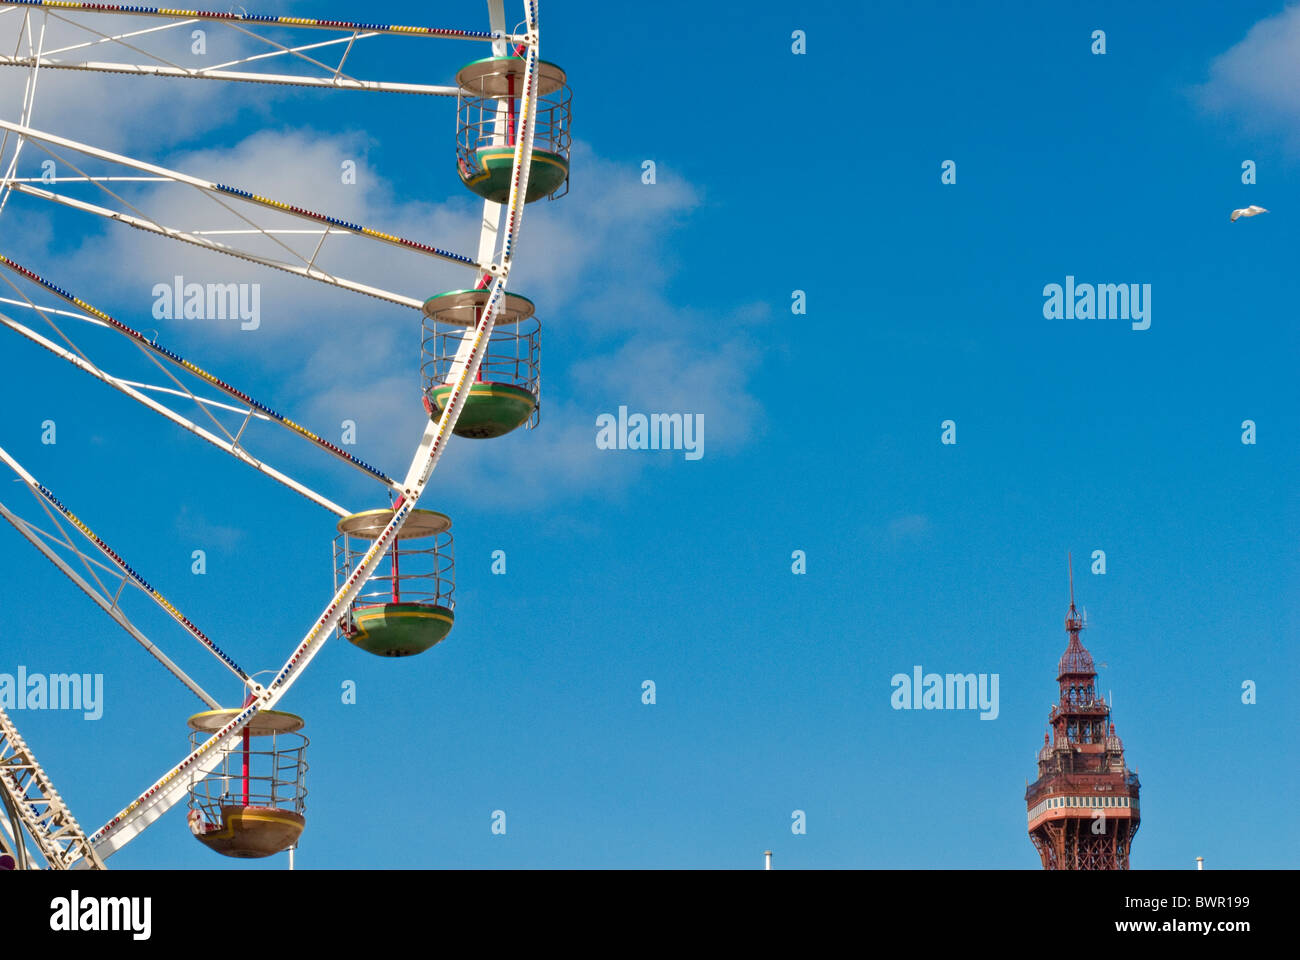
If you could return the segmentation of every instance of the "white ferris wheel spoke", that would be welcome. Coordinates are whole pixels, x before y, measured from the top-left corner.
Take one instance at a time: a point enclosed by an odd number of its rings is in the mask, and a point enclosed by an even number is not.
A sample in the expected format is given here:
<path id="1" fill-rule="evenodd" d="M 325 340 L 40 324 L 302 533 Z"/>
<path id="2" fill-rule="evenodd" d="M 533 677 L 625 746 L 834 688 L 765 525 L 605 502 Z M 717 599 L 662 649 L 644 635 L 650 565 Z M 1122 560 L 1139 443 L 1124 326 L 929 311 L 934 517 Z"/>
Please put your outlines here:
<path id="1" fill-rule="evenodd" d="M 488 302 L 474 332 L 473 350 L 437 423 L 431 421 L 413 458 L 401 498 L 396 502 L 390 522 L 372 543 L 356 568 L 331 599 L 322 613 L 270 684 L 252 689 L 254 700 L 89 838 L 98 856 L 108 858 L 186 796 L 191 781 L 212 771 L 239 741 L 239 733 L 260 711 L 273 709 L 322 647 L 394 541 L 425 488 L 458 419 L 488 345 L 498 310 L 504 301 L 505 288 L 529 178 L 536 117 L 537 62 L 540 44 L 536 0 L 525 0 L 528 33 L 526 55 L 527 67 L 520 102 L 511 191 L 504 209 L 505 224 L 499 260 L 487 269 L 494 277 Z M 494 16 L 500 8 L 500 0 L 489 0 Z"/>
<path id="2" fill-rule="evenodd" d="M 0 459 L 13 470 L 36 498 L 57 528 L 63 535 L 64 544 L 76 555 L 83 556 L 67 536 L 60 523 L 60 517 L 69 523 L 108 560 L 120 578 L 119 587 L 113 596 L 112 607 L 117 610 L 122 588 L 129 582 L 139 589 L 243 682 L 248 682 L 248 675 L 199 628 L 159 592 L 114 550 L 10 455 L 0 447 Z M 108 591 L 90 568 L 87 558 L 83 558 L 86 568 L 106 595 Z M 200 691 L 200 698 L 206 701 L 210 699 Z"/>
<path id="3" fill-rule="evenodd" d="M 2 11 L 38 9 L 100 15 L 117 15 L 172 20 L 180 18 L 195 21 L 314 30 L 357 32 L 362 31 L 418 39 L 458 39 L 491 42 L 502 40 L 527 41 L 527 34 L 515 34 L 501 30 L 480 31 L 424 26 L 385 24 L 243 13 L 99 4 L 88 5 L 40 0 L 9 0 Z"/>
<path id="4" fill-rule="evenodd" d="M 301 266 L 230 246 L 208 238 L 209 232 L 188 232 L 159 225 L 150 220 L 143 219 L 40 189 L 27 184 L 15 184 L 13 190 L 96 215 L 170 239 L 183 242 L 232 257 L 402 306 L 419 308 L 423 301 L 413 297 L 336 276 L 311 265 Z M 246 233 L 271 235 L 272 231 L 257 229 Z M 353 233 L 345 230 L 331 230 L 330 233 Z"/>
<path id="5" fill-rule="evenodd" d="M 134 213 L 104 207 L 38 187 L 32 182 L 12 182 L 11 188 L 22 193 L 90 213 L 172 239 L 191 244 L 405 306 L 420 308 L 422 300 L 338 277 L 322 269 L 284 243 L 271 230 L 256 223 L 239 208 L 240 204 L 272 211 L 279 215 L 323 225 L 322 241 L 331 234 L 348 234 L 422 255 L 485 271 L 491 268 L 468 256 L 459 254 L 232 187 L 191 176 L 1 119 L 0 128 L 17 134 L 79 173 L 78 182 L 89 182 Z M 191 186 L 297 260 L 297 264 L 229 246 L 209 238 L 212 231 L 195 231 L 163 226 L 107 186 L 105 177 L 92 177 L 64 156 L 52 150 L 53 145 L 148 173 L 168 182 Z"/>
<path id="6" fill-rule="evenodd" d="M 342 67 L 356 40 L 371 38 L 380 34 L 355 32 L 350 35 L 315 43 L 290 47 L 259 35 L 254 32 L 236 24 L 225 24 L 240 33 L 276 48 L 272 51 L 248 56 L 214 65 L 211 69 L 217 72 L 225 68 L 288 55 L 300 59 L 333 75 L 354 83 L 358 82 L 355 78 L 342 73 Z M 326 48 L 325 47 L 347 43 L 344 55 L 339 64 L 333 68 L 319 60 L 306 56 L 305 51 Z"/>
<path id="7" fill-rule="evenodd" d="M 111 36 L 92 29 L 88 26 L 60 15 L 56 12 L 48 11 L 52 17 L 63 22 L 96 35 L 97 39 L 51 48 L 45 51 L 45 56 L 53 56 L 106 43 L 123 42 L 128 39 L 178 28 L 198 22 L 193 19 L 175 21 L 161 25 Z"/>
<path id="8" fill-rule="evenodd" d="M 63 536 L 59 540 L 45 533 L 17 515 L 0 501 L 0 515 L 147 651 L 202 701 L 215 709 L 219 704 L 141 632 L 121 608 L 119 602 L 122 588 L 128 582 L 147 595 L 238 676 L 246 680 L 244 672 L 171 604 L 141 578 L 60 503 L 1 447 L 0 459 L 14 471 L 45 510 Z M 114 572 L 119 578 L 119 589 L 111 594 L 90 568 L 90 564 L 104 566 L 84 555 L 72 542 L 60 525 L 51 507 L 63 515 L 106 557 L 114 563 Z M 91 584 L 45 542 L 42 536 L 66 548 L 82 561 L 95 583 Z"/>
<path id="9" fill-rule="evenodd" d="M 118 589 L 114 591 L 114 597 L 119 599 L 125 585 L 129 585 L 137 589 L 141 589 L 135 582 L 123 577 L 118 569 L 78 549 L 70 540 L 65 530 L 56 521 L 55 525 L 61 535 L 57 536 L 42 529 L 29 522 L 23 520 L 24 527 L 53 546 L 68 549 L 86 566 L 95 568 L 111 577 L 117 578 Z"/>
<path id="10" fill-rule="evenodd" d="M 0 128 L 35 143 L 52 156 L 63 161 L 118 202 L 130 208 L 129 203 L 103 185 L 104 178 L 88 177 L 83 170 L 45 145 L 60 147 L 147 173 L 164 180 L 193 187 L 234 212 L 226 203 L 232 200 L 275 211 L 281 215 L 337 228 L 338 232 L 350 233 L 437 259 L 480 269 L 488 268 L 468 256 L 371 228 L 332 216 L 307 209 L 221 183 L 206 180 L 117 153 L 21 124 L 0 120 Z M 156 229 L 167 235 L 183 232 L 161 228 L 136 209 L 141 217 L 130 225 Z M 37 190 L 28 183 L 15 183 L 27 193 L 49 199 L 60 199 L 49 191 Z M 126 219 L 121 213 L 100 210 L 95 211 L 114 219 Z M 67 198 L 62 198 L 74 206 L 82 205 Z"/>
<path id="11" fill-rule="evenodd" d="M 140 382 L 122 379 L 121 382 L 134 388 L 191 399 L 196 403 L 205 406 L 245 415 L 250 414 L 248 409 L 225 403 L 209 398 L 197 396 L 187 389 L 176 389 Z M 252 419 L 270 422 L 274 422 L 271 417 L 261 413 L 253 412 Z"/>
<path id="12" fill-rule="evenodd" d="M 125 324 L 1 254 L 0 265 L 41 286 L 67 302 L 87 312 L 79 314 L 37 306 L 6 276 L 4 282 L 25 298 L 23 305 L 39 313 L 88 364 L 95 366 L 45 314 L 53 312 L 109 329 L 121 335 L 140 349 L 173 381 L 179 389 L 155 386 L 117 377 L 111 379 L 126 387 L 188 397 L 206 411 L 209 406 L 245 415 L 245 425 L 252 419 L 271 421 L 388 487 L 397 493 L 401 492 L 396 482 L 373 466 L 325 439 L 160 344 L 156 337 L 149 339 L 144 333 Z M 159 363 L 160 359 L 182 369 L 244 404 L 237 407 L 197 396 Z M 238 437 L 231 436 L 222 423 L 213 420 L 234 444 Z"/>
<path id="13" fill-rule="evenodd" d="M 83 23 L 73 21 L 51 10 L 47 12 L 51 18 L 93 34 L 100 38 L 99 42 L 115 42 L 128 49 L 145 57 L 159 60 L 167 65 L 175 67 L 179 66 L 147 52 L 125 41 L 129 38 L 140 36 L 160 30 L 173 28 L 182 24 L 170 24 L 162 27 L 114 36 L 104 34 Z M 80 48 L 92 44 L 80 44 L 63 50 Z M 49 50 L 49 54 L 54 55 L 61 50 Z M 36 63 L 40 63 L 39 57 Z"/>
<path id="14" fill-rule="evenodd" d="M 116 602 L 116 598 L 112 599 L 99 591 L 82 577 L 64 560 L 36 535 L 38 531 L 8 509 L 4 503 L 0 501 L 0 516 L 6 520 L 100 608 L 164 667 L 203 702 L 213 709 L 220 709 L 220 704 L 162 652 L 130 619 Z"/>
<path id="15" fill-rule="evenodd" d="M 12 183 L 90 183 L 113 182 L 148 182 L 159 183 L 170 182 L 166 178 L 156 177 L 115 177 L 111 176 L 91 177 L 86 176 L 70 177 L 42 177 L 15 177 L 9 178 Z"/>
<path id="16" fill-rule="evenodd" d="M 315 77 L 208 69 L 189 69 L 156 65 L 115 62 L 90 62 L 68 63 L 42 58 L 0 56 L 0 66 L 28 67 L 147 76 L 204 79 L 299 87 L 453 97 L 458 94 L 458 89 L 452 86 L 352 79 L 345 76 L 329 77 Z"/>
<path id="17" fill-rule="evenodd" d="M 26 78 L 21 114 L 22 125 L 29 125 L 31 121 L 41 56 L 45 34 L 45 25 L 42 24 L 40 39 L 33 51 L 31 39 L 32 28 L 30 13 L 24 17 L 24 25 L 18 42 L 20 47 L 23 35 L 27 37 L 29 55 L 36 61 Z M 21 136 L 15 140 L 14 151 L 0 184 L 0 212 L 2 212 L 11 192 L 11 183 L 24 141 Z M 5 131 L 3 140 L 0 144 L 0 162 L 3 161 L 4 150 L 8 143 L 9 131 Z"/>
<path id="18" fill-rule="evenodd" d="M 457 87 L 381 80 L 363 80 L 343 73 L 343 66 L 359 41 L 381 37 L 470 39 L 489 42 L 496 46 L 508 40 L 526 40 L 503 31 L 474 31 L 258 15 L 104 5 L 85 10 L 75 6 L 33 2 L 22 5 L 30 10 L 42 10 L 49 18 L 92 35 L 94 39 L 64 45 L 23 56 L 0 57 L 0 66 L 75 70 L 168 77 L 219 80 L 362 91 L 457 97 Z M 220 25 L 273 49 L 208 66 L 185 67 L 129 41 L 199 23 Z M 106 33 L 72 17 L 77 14 L 163 18 L 169 22 L 159 26 L 113 34 Z M 145 62 L 125 62 L 58 59 L 62 55 L 105 45 L 126 49 Z M 256 31 L 270 27 L 293 30 L 326 31 L 342 35 L 312 43 L 285 44 Z M 227 68 L 267 61 L 273 58 L 287 58 L 320 74 L 279 74 L 251 71 L 234 71 Z M 306 53 L 321 49 L 347 44 L 342 56 L 334 67 Z"/>
<path id="19" fill-rule="evenodd" d="M 0 325 L 6 326 L 33 342 L 69 362 L 79 369 L 133 399 L 269 477 L 340 517 L 351 515 L 351 511 L 335 503 L 303 484 L 254 457 L 240 445 L 225 440 L 116 377 L 112 376 L 70 350 L 55 343 L 0 312 Z"/>
<path id="20" fill-rule="evenodd" d="M 0 303 L 2 303 L 27 309 L 33 309 L 39 312 L 52 314 L 81 320 L 98 326 L 108 326 L 100 321 L 86 315 L 47 306 L 37 306 L 29 302 L 10 298 L 0 297 Z"/>

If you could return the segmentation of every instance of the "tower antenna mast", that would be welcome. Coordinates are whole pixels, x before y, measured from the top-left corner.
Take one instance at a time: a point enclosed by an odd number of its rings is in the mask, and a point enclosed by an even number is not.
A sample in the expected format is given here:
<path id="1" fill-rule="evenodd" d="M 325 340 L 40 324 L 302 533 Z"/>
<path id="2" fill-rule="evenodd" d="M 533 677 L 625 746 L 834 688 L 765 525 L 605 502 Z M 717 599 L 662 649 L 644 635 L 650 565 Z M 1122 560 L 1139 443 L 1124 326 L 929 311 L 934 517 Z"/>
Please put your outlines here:
<path id="1" fill-rule="evenodd" d="M 1069 574 L 1070 596 L 1070 606 L 1066 621 L 1066 628 L 1069 633 L 1077 637 L 1078 632 L 1083 628 L 1083 622 L 1080 618 L 1075 604 L 1073 584 L 1072 551 L 1067 551 L 1067 563 Z"/>

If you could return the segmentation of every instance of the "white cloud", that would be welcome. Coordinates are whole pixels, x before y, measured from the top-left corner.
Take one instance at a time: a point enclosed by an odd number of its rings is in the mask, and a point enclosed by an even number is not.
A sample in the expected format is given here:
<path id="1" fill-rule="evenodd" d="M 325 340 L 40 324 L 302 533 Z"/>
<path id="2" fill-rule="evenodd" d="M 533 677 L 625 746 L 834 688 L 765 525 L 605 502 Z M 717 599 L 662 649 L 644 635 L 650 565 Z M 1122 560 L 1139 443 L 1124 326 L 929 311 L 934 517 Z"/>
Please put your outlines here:
<path id="1" fill-rule="evenodd" d="M 750 333 L 768 314 L 764 304 L 734 304 L 718 315 L 671 303 L 662 293 L 677 268 L 671 258 L 672 239 L 698 203 L 694 189 L 679 180 L 642 185 L 639 166 L 603 160 L 579 143 L 573 157 L 573 191 L 562 200 L 528 205 L 510 288 L 536 301 L 543 321 L 543 404 L 541 429 L 488 441 L 456 440 L 439 466 L 434 486 L 448 492 L 480 492 L 486 484 L 510 493 L 501 502 L 524 507 L 554 496 L 617 494 L 642 472 L 682 458 L 667 452 L 600 451 L 595 446 L 595 417 L 625 404 L 635 411 L 704 414 L 706 457 L 733 453 L 762 432 L 763 412 L 749 385 L 762 356 L 761 341 Z M 357 455 L 399 477 L 405 470 L 425 421 L 419 394 L 419 313 L 85 216 L 73 222 L 86 230 L 78 251 L 60 262 L 76 264 L 77 276 L 48 276 L 140 328 L 157 328 L 163 342 L 240 386 L 238 371 L 250 369 L 276 381 L 275 395 L 258 398 L 330 437 L 344 418 L 358 421 Z M 159 160 L 163 165 L 464 253 L 475 253 L 481 207 L 461 196 L 440 203 L 406 199 L 367 161 L 368 139 L 358 132 L 289 131 L 256 133 L 231 146 L 178 153 Z M 331 238 L 320 264 L 348 277 L 421 299 L 441 290 L 468 285 L 471 271 L 354 237 Z M 261 284 L 262 327 L 254 332 L 239 331 L 237 322 L 151 320 L 152 286 L 178 274 L 197 282 L 256 282 Z M 129 198 L 160 223 L 190 229 L 230 228 L 239 222 L 193 189 L 164 184 L 134 190 Z M 341 157 L 358 161 L 358 185 L 343 186 L 338 174 Z M 259 210 L 255 220 L 262 226 L 311 226 Z M 545 342 L 549 330 L 561 330 L 572 355 L 561 356 Z M 17 196 L 26 217 L 45 208 L 41 201 Z M 315 237 L 292 242 L 309 254 Z"/>
<path id="2" fill-rule="evenodd" d="M 928 516 L 921 514 L 910 514 L 898 517 L 890 521 L 887 528 L 890 538 L 895 541 L 914 540 L 922 539 L 930 532 L 932 524 Z"/>
<path id="3" fill-rule="evenodd" d="M 148 143 L 155 149 L 177 143 L 212 126 L 215 119 L 227 119 L 239 111 L 281 95 L 279 89 L 207 81 L 166 79 L 44 68 L 36 72 L 37 87 L 31 125 L 118 152 L 129 152 L 132 144 Z M 76 24 L 67 21 L 68 12 L 57 11 L 48 18 L 43 47 L 46 56 L 64 62 L 94 61 L 190 67 L 254 53 L 254 41 L 217 25 L 209 30 L 208 58 L 196 57 L 190 53 L 192 26 L 168 28 L 129 41 L 140 50 L 102 41 L 100 34 L 116 34 L 162 26 L 162 21 L 147 22 L 139 18 L 79 13 Z M 31 71 L 25 67 L 0 67 L 0 108 L 5 119 L 18 121 L 18 109 Z M 0 47 L 7 55 L 30 56 L 27 33 L 20 38 L 21 7 L 0 15 Z M 37 37 L 46 18 L 34 13 L 32 18 Z M 160 59 L 152 59 L 140 51 L 156 54 Z"/>
<path id="4" fill-rule="evenodd" d="M 237 549 L 243 542 L 247 531 L 227 525 L 214 523 L 200 516 L 195 515 L 187 504 L 182 504 L 177 512 L 174 525 L 176 532 L 200 545 L 214 547 L 219 550 L 231 552 Z"/>
<path id="5" fill-rule="evenodd" d="M 761 407 L 749 391 L 748 379 L 759 359 L 759 346 L 745 336 L 718 335 L 728 324 L 713 317 L 700 317 L 694 327 L 707 333 L 695 341 L 682 338 L 665 339 L 643 334 L 631 336 L 614 352 L 576 360 L 573 379 L 586 396 L 608 412 L 625 403 L 631 411 L 700 414 L 704 415 L 708 450 L 729 450 L 742 445 L 761 429 Z"/>
<path id="6" fill-rule="evenodd" d="M 1198 98 L 1204 107 L 1217 113 L 1234 114 L 1251 127 L 1263 129 L 1281 128 L 1294 137 L 1300 136 L 1300 55 L 1300 6 L 1292 6 L 1253 25 L 1244 38 L 1213 60 L 1209 69 L 1209 80 L 1197 89 Z"/>

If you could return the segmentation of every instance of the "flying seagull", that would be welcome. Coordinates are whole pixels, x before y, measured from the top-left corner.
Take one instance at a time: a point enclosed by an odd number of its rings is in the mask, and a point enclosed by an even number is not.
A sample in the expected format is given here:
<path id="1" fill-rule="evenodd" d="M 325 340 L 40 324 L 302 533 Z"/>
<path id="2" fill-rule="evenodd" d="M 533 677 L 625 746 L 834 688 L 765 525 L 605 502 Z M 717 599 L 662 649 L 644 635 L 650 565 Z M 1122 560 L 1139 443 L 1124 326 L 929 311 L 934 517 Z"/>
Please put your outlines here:
<path id="1" fill-rule="evenodd" d="M 1257 205 L 1252 205 L 1247 207 L 1233 210 L 1230 217 L 1230 222 L 1234 222 L 1241 217 L 1252 217 L 1262 213 L 1269 212 L 1267 209 Z"/>

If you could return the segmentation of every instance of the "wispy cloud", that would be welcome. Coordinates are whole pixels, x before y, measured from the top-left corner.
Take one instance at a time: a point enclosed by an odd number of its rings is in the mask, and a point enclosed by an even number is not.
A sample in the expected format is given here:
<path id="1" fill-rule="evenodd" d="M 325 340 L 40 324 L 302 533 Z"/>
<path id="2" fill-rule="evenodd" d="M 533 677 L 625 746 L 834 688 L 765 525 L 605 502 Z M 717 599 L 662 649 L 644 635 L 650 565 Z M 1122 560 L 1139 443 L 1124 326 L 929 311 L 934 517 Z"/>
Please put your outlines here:
<path id="1" fill-rule="evenodd" d="M 932 528 L 932 524 L 928 516 L 920 514 L 910 514 L 895 518 L 888 523 L 887 532 L 890 539 L 895 542 L 920 540 L 927 536 Z"/>
<path id="2" fill-rule="evenodd" d="M 562 330 L 567 356 L 544 344 L 542 427 L 493 441 L 458 441 L 439 467 L 438 484 L 443 490 L 471 492 L 491 483 L 516 492 L 508 501 L 522 507 L 553 497 L 618 493 L 643 472 L 682 458 L 596 449 L 596 416 L 624 405 L 646 412 L 704 414 L 706 456 L 732 454 L 763 431 L 763 411 L 750 386 L 764 352 L 757 331 L 767 319 L 767 305 L 741 302 L 718 316 L 672 302 L 662 293 L 678 270 L 671 253 L 674 238 L 700 201 L 691 185 L 665 177 L 652 186 L 641 183 L 639 165 L 605 160 L 580 143 L 574 149 L 574 190 L 560 202 L 529 205 L 510 287 L 538 302 L 544 333 Z M 332 437 L 344 418 L 357 421 L 357 454 L 399 475 L 408 463 L 425 420 L 419 394 L 419 313 L 90 218 L 76 255 L 79 278 L 53 277 L 95 302 L 102 289 L 112 302 L 133 304 L 123 319 L 160 332 L 162 339 L 234 381 L 245 370 L 275 382 L 277 395 L 261 398 Z M 371 143 L 362 133 L 294 130 L 256 133 L 231 146 L 171 154 L 165 165 L 463 252 L 476 249 L 480 206 L 462 196 L 439 203 L 406 199 L 366 158 Z M 332 238 L 319 264 L 351 278 L 420 299 L 442 290 L 468 285 L 469 271 L 352 237 Z M 196 282 L 259 282 L 263 326 L 255 332 L 239 331 L 237 323 L 151 319 L 151 288 L 177 274 Z M 140 187 L 130 198 L 159 222 L 191 229 L 237 226 L 236 219 L 196 191 L 166 185 Z M 358 162 L 357 185 L 342 185 L 338 174 L 341 157 Z M 316 238 L 289 241 L 309 255 Z M 273 214 L 256 216 L 259 225 L 282 225 Z M 25 213 L 41 202 L 22 197 Z"/>
<path id="3" fill-rule="evenodd" d="M 44 68 L 38 72 L 32 127 L 56 131 L 116 152 L 130 152 L 130 146 L 148 143 L 155 149 L 176 144 L 234 118 L 241 111 L 251 107 L 263 112 L 284 95 L 279 89 L 208 81 L 170 80 Z M 214 22 L 204 26 L 207 54 L 202 57 L 192 54 L 194 25 L 170 27 L 129 41 L 137 50 L 103 40 L 103 36 L 142 28 L 137 18 L 82 13 L 77 23 L 57 16 L 32 15 L 33 29 L 18 39 L 23 10 L 1 23 L 0 39 L 9 54 L 28 57 L 43 34 L 43 51 L 62 62 L 90 61 L 163 65 L 196 66 L 258 53 L 254 40 Z M 16 120 L 30 71 L 25 67 L 0 69 L 0 106 L 6 119 Z M 158 55 L 155 61 L 140 50 Z"/>
<path id="4" fill-rule="evenodd" d="M 188 505 L 181 505 L 175 519 L 175 529 L 178 534 L 191 540 L 196 548 L 216 549 L 223 552 L 231 552 L 241 544 L 246 536 L 246 531 L 231 526 L 213 523 L 192 512 Z"/>
<path id="5" fill-rule="evenodd" d="M 1215 58 L 1210 64 L 1208 81 L 1195 89 L 1199 102 L 1210 111 L 1234 116 L 1247 126 L 1256 129 L 1282 131 L 1295 144 L 1300 144 L 1300 38 L 1300 6 L 1290 6 L 1281 12 L 1254 24 L 1243 39 Z"/>

